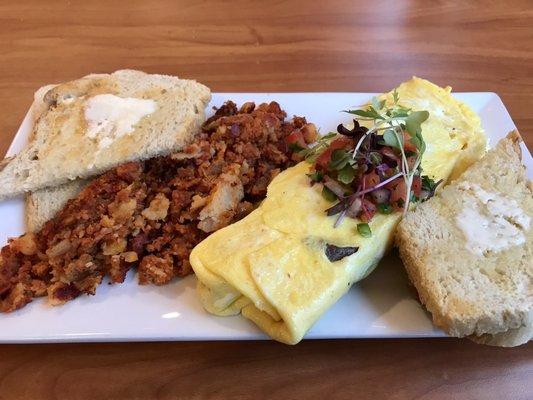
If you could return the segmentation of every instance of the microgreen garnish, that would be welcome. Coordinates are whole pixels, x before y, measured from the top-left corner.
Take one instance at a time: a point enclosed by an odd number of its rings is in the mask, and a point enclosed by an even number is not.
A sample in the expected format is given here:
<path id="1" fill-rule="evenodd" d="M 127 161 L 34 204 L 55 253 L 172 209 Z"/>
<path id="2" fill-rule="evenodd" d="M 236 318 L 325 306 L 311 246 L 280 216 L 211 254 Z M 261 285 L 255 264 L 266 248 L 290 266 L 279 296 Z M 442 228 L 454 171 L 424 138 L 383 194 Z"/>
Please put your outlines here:
<path id="1" fill-rule="evenodd" d="M 332 152 L 331 159 L 329 166 L 332 169 L 337 170 L 341 170 L 348 165 L 348 164 L 351 160 L 351 156 L 350 155 L 346 150 L 342 149 L 337 149 Z"/>
<path id="2" fill-rule="evenodd" d="M 332 140 L 338 134 L 335 132 L 331 132 L 321 137 L 314 146 L 304 151 L 303 155 L 306 161 L 310 163 L 315 163 L 316 159 L 323 151 L 327 149 L 330 144 Z"/>
<path id="3" fill-rule="evenodd" d="M 330 202 L 335 202 L 333 201 L 337 200 L 337 196 L 329 189 L 325 186 L 324 186 L 322 190 L 322 195 L 324 198 L 325 199 Z"/>
<path id="4" fill-rule="evenodd" d="M 357 230 L 360 235 L 366 238 L 368 238 L 372 236 L 372 232 L 370 226 L 366 223 L 361 223 L 357 224 Z"/>
<path id="5" fill-rule="evenodd" d="M 354 116 L 353 128 L 348 128 L 341 124 L 337 128 L 337 134 L 331 132 L 320 139 L 314 147 L 305 150 L 304 157 L 314 165 L 314 172 L 309 175 L 313 182 L 324 182 L 323 195 L 329 202 L 337 202 L 326 211 L 329 216 L 337 215 L 334 226 L 338 226 L 345 217 L 362 219 L 363 223 L 358 225 L 358 232 L 365 237 L 372 235 L 368 223 L 376 212 L 387 214 L 401 210 L 407 212 L 411 203 L 425 200 L 433 195 L 438 184 L 426 176 L 422 176 L 421 163 L 426 147 L 422 134 L 422 125 L 429 117 L 428 111 L 414 111 L 400 104 L 400 97 L 396 89 L 392 94 L 392 100 L 387 103 L 386 99 L 374 97 L 365 108 L 343 111 Z"/>
<path id="6" fill-rule="evenodd" d="M 311 179 L 312 182 L 319 182 L 321 181 L 323 177 L 323 173 L 320 171 L 315 171 L 306 175 Z"/>
<path id="7" fill-rule="evenodd" d="M 403 141 L 400 136 L 399 138 L 396 133 L 394 129 L 389 129 L 385 131 L 384 130 L 382 143 L 387 146 L 399 149 L 403 146 Z"/>
<path id="8" fill-rule="evenodd" d="M 393 91 L 393 101 L 395 105 L 397 105 L 399 101 L 399 95 L 396 88 Z"/>
<path id="9" fill-rule="evenodd" d="M 372 99 L 372 105 L 367 108 L 367 116 L 372 115 L 374 126 L 368 130 L 367 136 L 383 128 L 386 128 L 382 136 L 382 143 L 387 146 L 400 150 L 401 156 L 401 166 L 400 170 L 406 185 L 406 200 L 404 203 L 404 214 L 409 208 L 411 188 L 414 175 L 419 168 L 425 149 L 425 143 L 423 139 L 421 126 L 423 122 L 427 120 L 429 116 L 429 112 L 425 111 L 413 111 L 404 107 L 399 104 L 399 96 L 396 90 L 393 93 L 393 106 L 384 112 L 384 116 L 376 110 L 376 104 L 381 112 L 384 104 L 375 98 Z M 414 145 L 417 150 L 416 157 L 412 167 L 410 169 L 406 154 L 406 149 L 405 136 L 409 136 L 410 143 Z M 366 137 L 363 137 L 358 144 L 359 146 Z M 353 155 L 355 156 L 358 149 L 357 145 Z M 361 115 L 361 113 L 350 112 L 353 114 Z M 403 135 L 405 131 L 409 135 Z"/>
<path id="10" fill-rule="evenodd" d="M 345 167 L 338 171 L 338 173 L 337 177 L 339 181 L 345 184 L 350 184 L 354 179 L 356 170 L 350 165 L 348 163 Z"/>

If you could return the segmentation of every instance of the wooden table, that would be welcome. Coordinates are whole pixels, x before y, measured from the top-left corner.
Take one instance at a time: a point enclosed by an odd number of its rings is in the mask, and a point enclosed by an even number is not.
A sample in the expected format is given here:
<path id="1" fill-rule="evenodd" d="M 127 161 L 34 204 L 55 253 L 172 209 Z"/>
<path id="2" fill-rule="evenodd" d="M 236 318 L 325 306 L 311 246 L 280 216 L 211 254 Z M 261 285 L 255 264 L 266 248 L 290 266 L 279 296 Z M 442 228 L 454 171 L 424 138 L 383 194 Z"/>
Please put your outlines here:
<path id="1" fill-rule="evenodd" d="M 20 0 L 0 3 L 0 133 L 0 154 L 5 152 L 32 99 L 33 91 L 43 84 L 77 78 L 86 73 L 110 71 L 127 67 L 194 78 L 210 86 L 213 91 L 384 91 L 413 75 L 423 76 L 441 85 L 452 85 L 456 91 L 495 91 L 501 96 L 527 143 L 533 148 L 533 9 L 531 1 L 481 2 L 371 1 L 251 2 L 94 1 L 41 2 Z M 429 399 L 533 399 L 533 344 L 513 349 L 490 348 L 455 339 L 423 340 L 390 340 L 305 341 L 294 348 L 271 342 L 174 343 L 134 344 L 0 345 L 0 399 L 157 398 L 266 398 Z"/>

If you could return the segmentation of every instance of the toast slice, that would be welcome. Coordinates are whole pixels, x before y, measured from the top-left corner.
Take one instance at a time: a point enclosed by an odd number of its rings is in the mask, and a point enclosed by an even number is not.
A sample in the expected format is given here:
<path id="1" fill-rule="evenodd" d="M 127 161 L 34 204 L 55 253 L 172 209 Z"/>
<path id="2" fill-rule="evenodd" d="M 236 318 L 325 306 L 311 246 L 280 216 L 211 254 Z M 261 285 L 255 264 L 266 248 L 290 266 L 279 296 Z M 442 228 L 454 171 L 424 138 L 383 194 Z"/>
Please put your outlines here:
<path id="1" fill-rule="evenodd" d="M 128 161 L 145 159 L 176 151 L 191 141 L 205 119 L 204 109 L 210 99 L 210 91 L 206 86 L 191 80 L 185 80 L 170 76 L 147 74 L 143 72 L 130 70 L 122 70 L 109 74 L 93 74 L 80 79 L 39 90 L 35 96 L 43 101 L 36 101 L 33 108 L 36 119 L 28 146 L 17 155 L 0 162 L 0 199 L 47 187 L 59 185 L 78 178 L 86 178 L 103 172 L 117 165 Z"/>
<path id="2" fill-rule="evenodd" d="M 26 232 L 38 232 L 46 222 L 51 219 L 64 207 L 68 200 L 76 197 L 91 181 L 91 179 L 77 179 L 61 185 L 42 189 L 26 194 L 25 201 L 25 210 Z"/>
<path id="3" fill-rule="evenodd" d="M 64 206 L 69 199 L 76 197 L 79 192 L 91 181 L 89 180 L 77 179 L 58 186 L 40 189 L 34 192 L 28 192 L 25 196 L 25 213 L 26 231 L 31 232 L 35 232 L 41 229 L 45 222 L 53 218 L 58 211 Z M 47 92 L 58 85 L 48 85 L 42 87 L 35 92 L 34 101 L 31 107 L 31 114 L 34 124 L 47 108 L 44 98 Z M 28 139 L 33 141 L 33 136 Z"/>
<path id="4" fill-rule="evenodd" d="M 526 178 L 525 169 L 521 162 L 520 138 L 517 132 L 512 132 L 456 180 L 444 188 L 434 197 L 407 214 L 400 224 L 396 236 L 397 245 L 410 279 L 418 291 L 421 301 L 431 313 L 435 324 L 453 336 L 468 337 L 477 342 L 501 346 L 517 346 L 532 339 L 533 305 L 533 184 Z"/>

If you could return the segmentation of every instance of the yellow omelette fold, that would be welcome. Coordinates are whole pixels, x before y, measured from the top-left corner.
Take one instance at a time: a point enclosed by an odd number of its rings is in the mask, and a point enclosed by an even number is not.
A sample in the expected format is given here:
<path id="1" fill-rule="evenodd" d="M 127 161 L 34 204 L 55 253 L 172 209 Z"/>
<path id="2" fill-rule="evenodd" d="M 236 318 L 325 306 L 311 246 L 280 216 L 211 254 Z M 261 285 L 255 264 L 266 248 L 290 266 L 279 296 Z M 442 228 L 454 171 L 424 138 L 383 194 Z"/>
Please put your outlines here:
<path id="1" fill-rule="evenodd" d="M 333 227 L 335 217 L 328 217 L 324 210 L 331 206 L 321 195 L 321 185 L 311 186 L 306 175 L 310 170 L 311 164 L 303 162 L 277 175 L 269 186 L 267 197 L 258 208 L 241 221 L 215 232 L 192 250 L 190 261 L 198 279 L 198 293 L 205 310 L 220 316 L 240 314 L 251 320 L 274 339 L 289 344 L 294 344 L 300 341 L 316 320 L 348 290 L 352 284 L 366 277 L 392 245 L 395 228 L 402 217 L 400 212 L 387 215 L 377 214 L 370 223 L 372 234 L 371 238 L 364 238 L 356 233 L 357 220 L 346 218 L 338 228 Z M 397 88 L 401 104 L 416 110 L 428 110 L 431 117 L 421 126 L 427 148 L 422 165 L 424 172 L 438 180 L 458 176 L 466 167 L 482 156 L 487 145 L 478 116 L 464 104 L 453 99 L 450 88 L 441 88 L 425 80 L 414 78 Z M 324 252 L 327 243 L 340 247 L 353 246 L 360 248 L 356 253 L 335 262 L 329 261 Z M 391 102 L 393 96 L 389 93 L 381 97 Z"/>

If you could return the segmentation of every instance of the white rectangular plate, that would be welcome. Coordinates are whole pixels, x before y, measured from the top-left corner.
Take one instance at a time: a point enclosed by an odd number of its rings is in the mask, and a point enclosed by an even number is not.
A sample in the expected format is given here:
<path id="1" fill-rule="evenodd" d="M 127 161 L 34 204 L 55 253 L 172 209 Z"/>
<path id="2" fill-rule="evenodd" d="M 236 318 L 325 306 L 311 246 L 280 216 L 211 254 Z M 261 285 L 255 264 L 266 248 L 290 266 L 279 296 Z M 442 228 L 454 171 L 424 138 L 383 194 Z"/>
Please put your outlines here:
<path id="1" fill-rule="evenodd" d="M 111 286 L 104 283 L 99 287 L 95 296 L 83 296 L 60 307 L 50 307 L 43 298 L 11 314 L 0 314 L 0 343 L 37 342 L 153 341 L 164 340 L 241 340 L 262 339 L 266 337 L 252 323 L 241 317 L 216 317 L 206 313 L 195 296 L 195 278 L 191 276 L 162 287 L 137 285 L 134 272 L 130 272 L 124 284 Z M 374 273 L 368 278 L 357 284 L 315 324 L 305 338 L 367 338 L 436 337 L 445 336 L 440 330 L 434 328 L 428 315 L 415 299 L 414 289 L 410 288 L 401 261 L 393 254 L 382 261 Z M 219 106 L 228 98 L 240 104 L 246 101 L 265 102 L 275 100 L 286 110 L 289 118 L 295 115 L 304 116 L 319 127 L 322 132 L 334 131 L 339 123 L 349 123 L 350 116 L 338 111 L 367 102 L 374 94 L 368 93 L 214 93 L 210 106 Z M 456 93 L 456 97 L 470 105 L 480 116 L 491 145 L 516 127 L 500 99 L 495 93 Z M 6 243 L 8 237 L 16 236 L 24 232 L 24 210 L 22 198 L 0 202 L 0 245 Z M 9 150 L 8 155 L 16 154 L 26 143 L 32 123 L 28 113 Z M 530 179 L 533 174 L 533 161 L 528 150 L 523 146 L 525 162 Z"/>

